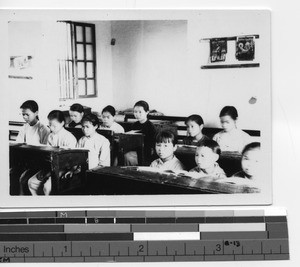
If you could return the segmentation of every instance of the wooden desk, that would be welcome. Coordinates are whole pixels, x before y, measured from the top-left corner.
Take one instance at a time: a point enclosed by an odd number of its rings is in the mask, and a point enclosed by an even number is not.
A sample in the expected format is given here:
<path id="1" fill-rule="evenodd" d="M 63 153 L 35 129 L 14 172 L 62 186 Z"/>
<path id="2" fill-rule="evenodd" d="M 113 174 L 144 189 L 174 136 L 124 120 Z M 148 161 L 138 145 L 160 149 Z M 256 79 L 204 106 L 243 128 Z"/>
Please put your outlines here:
<path id="1" fill-rule="evenodd" d="M 87 179 L 86 194 L 97 195 L 137 195 L 172 194 L 193 194 L 240 193 L 254 193 L 260 191 L 256 188 L 243 185 L 239 185 L 223 182 L 221 183 L 212 179 L 197 179 L 184 175 L 177 175 L 170 173 L 161 173 L 143 170 L 139 170 L 135 167 L 100 167 L 87 171 Z M 195 184 L 192 186 L 189 184 Z"/>
<path id="2" fill-rule="evenodd" d="M 124 161 L 125 163 L 124 157 L 126 153 L 131 151 L 135 151 L 137 152 L 138 160 L 138 165 L 142 166 L 145 165 L 144 140 L 144 135 L 141 133 L 130 134 L 128 133 L 121 133 L 119 134 L 115 134 L 115 145 L 118 158 L 118 165 L 120 166 L 124 166 Z"/>
<path id="3" fill-rule="evenodd" d="M 236 152 L 222 152 L 219 158 L 218 162 L 220 166 L 225 172 L 228 177 L 232 176 L 235 173 L 241 170 L 241 154 Z M 183 163 L 185 167 L 189 170 L 196 166 L 195 159 L 195 157 L 196 147 L 192 146 L 177 145 L 179 146 L 175 152 L 176 157 Z"/>
<path id="4" fill-rule="evenodd" d="M 85 173 L 88 168 L 88 150 L 78 149 L 66 149 L 47 146 L 35 146 L 23 144 L 11 143 L 9 148 L 10 164 L 10 168 L 26 170 L 27 169 L 43 169 L 51 171 L 52 186 L 52 190 L 51 194 L 62 194 L 73 188 L 63 188 L 60 175 L 68 170 L 72 167 L 77 165 L 81 165 L 81 175 L 78 175 L 80 184 L 68 183 L 71 187 L 79 186 L 83 186 L 85 181 Z M 19 177 L 11 177 L 11 188 L 14 188 L 12 195 L 16 195 L 15 188 L 19 188 Z"/>

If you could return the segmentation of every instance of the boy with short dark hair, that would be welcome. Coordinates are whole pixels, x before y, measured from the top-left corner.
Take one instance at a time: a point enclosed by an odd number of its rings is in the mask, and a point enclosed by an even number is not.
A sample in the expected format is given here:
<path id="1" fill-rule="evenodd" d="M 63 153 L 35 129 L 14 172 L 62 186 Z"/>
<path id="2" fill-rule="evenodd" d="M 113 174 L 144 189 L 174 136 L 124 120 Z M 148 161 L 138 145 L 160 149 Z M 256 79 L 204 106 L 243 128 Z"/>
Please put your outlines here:
<path id="1" fill-rule="evenodd" d="M 38 112 L 39 108 L 37 103 L 33 100 L 26 100 L 20 107 L 20 108 L 22 112 L 23 119 L 24 119 L 26 123 L 25 124 L 19 132 L 16 141 L 20 143 L 26 143 L 32 145 L 46 144 L 50 131 L 46 126 L 39 121 Z"/>
<path id="2" fill-rule="evenodd" d="M 97 116 L 93 114 L 89 114 L 84 116 L 81 121 L 82 128 L 84 135 L 78 142 L 77 147 L 82 148 L 89 149 L 89 169 L 94 168 L 98 166 L 110 166 L 110 144 L 109 140 L 100 134 L 96 132 L 99 126 L 99 120 Z"/>
<path id="3" fill-rule="evenodd" d="M 170 170 L 174 171 L 179 170 L 184 170 L 184 166 L 183 165 L 177 158 L 174 154 L 177 148 L 177 137 L 171 131 L 165 130 L 163 130 L 157 134 L 156 138 L 155 149 L 157 154 L 159 158 L 155 160 L 151 163 L 150 167 L 158 168 L 162 170 Z"/>
<path id="4" fill-rule="evenodd" d="M 217 160 L 218 160 L 221 153 L 221 150 L 217 142 L 212 140 L 204 140 L 197 148 L 196 150 L 195 159 L 197 165 L 198 166 L 189 171 L 192 172 L 196 172 L 199 174 L 199 178 L 206 177 L 208 176 L 214 178 L 224 178 L 227 176 L 226 175 L 222 168 L 218 165 Z"/>

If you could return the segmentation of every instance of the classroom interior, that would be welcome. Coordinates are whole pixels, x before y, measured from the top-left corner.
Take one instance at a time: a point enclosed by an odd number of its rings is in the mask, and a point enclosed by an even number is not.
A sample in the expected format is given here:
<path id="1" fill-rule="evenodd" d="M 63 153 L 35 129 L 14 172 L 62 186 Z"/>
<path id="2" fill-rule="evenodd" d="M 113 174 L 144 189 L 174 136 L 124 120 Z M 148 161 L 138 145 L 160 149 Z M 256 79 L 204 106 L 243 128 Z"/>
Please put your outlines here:
<path id="1" fill-rule="evenodd" d="M 108 105 L 114 106 L 117 111 L 116 120 L 125 126 L 129 124 L 128 115 L 132 110 L 134 103 L 140 99 L 148 102 L 155 115 L 161 115 L 156 124 L 174 124 L 179 126 L 180 135 L 185 136 L 184 119 L 192 114 L 200 114 L 209 133 L 214 133 L 220 130 L 219 112 L 225 105 L 235 106 L 239 112 L 238 127 L 249 132 L 254 141 L 261 141 L 262 130 L 266 127 L 262 117 L 270 96 L 269 62 L 270 56 L 263 47 L 268 41 L 268 28 L 259 26 L 265 23 L 266 18 L 258 13 L 245 12 L 219 13 L 214 17 L 208 12 L 198 20 L 186 18 L 169 20 L 117 20 L 43 21 L 9 21 L 8 26 L 8 35 L 10 64 L 8 80 L 9 91 L 9 118 L 10 130 L 15 133 L 22 120 L 19 107 L 25 100 L 34 99 L 39 105 L 39 119 L 46 124 L 48 113 L 55 108 L 67 112 L 72 104 L 79 103 L 88 108 L 101 118 L 101 110 Z M 95 183 L 90 185 L 88 191 L 72 191 L 71 194 L 181 194 L 216 193 L 209 188 L 200 191 L 187 189 L 178 181 L 177 186 L 164 187 L 163 183 L 150 186 L 133 177 L 130 184 L 126 181 L 106 179 L 100 187 L 109 189 L 93 191 L 98 175 L 91 172 L 89 178 Z M 232 38 L 255 35 L 255 58 L 250 62 L 240 62 L 235 57 L 236 42 Z M 211 64 L 210 59 L 210 38 L 222 38 L 228 38 L 227 45 L 226 64 L 223 62 Z M 237 192 L 229 184 L 227 190 L 220 193 Z M 20 57 L 22 64 L 16 67 L 15 57 Z M 159 179 L 173 180 L 162 176 Z M 147 182 L 149 177 L 145 175 Z"/>

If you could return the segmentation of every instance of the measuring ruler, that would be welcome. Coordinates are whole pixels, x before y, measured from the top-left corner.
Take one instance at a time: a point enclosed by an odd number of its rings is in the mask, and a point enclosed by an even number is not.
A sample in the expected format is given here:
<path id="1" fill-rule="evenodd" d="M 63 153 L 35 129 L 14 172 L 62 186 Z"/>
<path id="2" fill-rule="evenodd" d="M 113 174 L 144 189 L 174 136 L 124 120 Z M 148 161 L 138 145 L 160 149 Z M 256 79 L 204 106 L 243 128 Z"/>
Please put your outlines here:
<path id="1" fill-rule="evenodd" d="M 0 212 L 0 262 L 139 262 L 176 261 L 232 261 L 255 260 L 289 260 L 289 254 L 287 219 L 285 211 L 252 210 L 132 210 L 110 210 L 91 209 L 87 210 L 65 210 L 23 211 L 19 212 L 11 211 Z"/>

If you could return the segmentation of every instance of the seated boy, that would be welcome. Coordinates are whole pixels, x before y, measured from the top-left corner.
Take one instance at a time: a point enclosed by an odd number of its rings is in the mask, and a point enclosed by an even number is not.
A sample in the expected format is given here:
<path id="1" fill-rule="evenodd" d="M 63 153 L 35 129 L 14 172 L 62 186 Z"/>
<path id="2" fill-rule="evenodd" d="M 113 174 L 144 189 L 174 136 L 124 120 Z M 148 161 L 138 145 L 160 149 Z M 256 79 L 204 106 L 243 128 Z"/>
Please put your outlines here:
<path id="1" fill-rule="evenodd" d="M 99 129 L 107 130 L 111 130 L 115 133 L 124 133 L 124 128 L 114 120 L 116 112 L 114 107 L 110 105 L 107 105 L 102 111 L 102 116 L 103 124 L 99 126 Z"/>
<path id="2" fill-rule="evenodd" d="M 198 146 L 196 150 L 195 159 L 197 165 L 198 166 L 189 171 L 191 172 L 195 172 L 197 173 L 196 178 L 208 177 L 215 178 L 224 178 L 227 176 L 226 175 L 222 168 L 218 165 L 217 160 L 218 160 L 221 153 L 220 147 L 219 146 L 217 142 L 212 140 L 206 139 L 208 140 L 205 140 Z"/>
<path id="3" fill-rule="evenodd" d="M 84 135 L 78 142 L 77 147 L 82 148 L 89 149 L 89 169 L 94 168 L 98 166 L 110 166 L 110 141 L 100 134 L 96 132 L 99 126 L 99 121 L 97 116 L 93 114 L 88 114 L 83 117 L 81 122 Z"/>
<path id="4" fill-rule="evenodd" d="M 155 149 L 157 154 L 159 158 L 155 160 L 151 163 L 150 167 L 158 168 L 162 170 L 170 170 L 174 171 L 179 170 L 184 170 L 184 167 L 182 163 L 178 160 L 174 154 L 177 148 L 177 139 L 175 135 L 170 131 L 166 130 L 163 130 L 157 134 L 156 138 Z"/>

